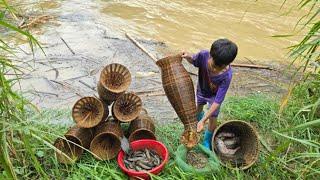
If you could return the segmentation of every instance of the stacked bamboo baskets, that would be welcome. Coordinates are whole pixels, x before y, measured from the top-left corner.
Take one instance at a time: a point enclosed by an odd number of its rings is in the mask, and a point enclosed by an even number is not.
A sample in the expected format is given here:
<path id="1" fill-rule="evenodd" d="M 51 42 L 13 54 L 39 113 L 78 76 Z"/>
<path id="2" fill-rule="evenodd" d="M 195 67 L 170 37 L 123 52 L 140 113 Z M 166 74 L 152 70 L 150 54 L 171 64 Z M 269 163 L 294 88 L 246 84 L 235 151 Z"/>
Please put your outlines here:
<path id="1" fill-rule="evenodd" d="M 101 72 L 99 81 L 97 84 L 99 98 L 91 96 L 81 98 L 75 103 L 72 109 L 72 115 L 73 119 L 76 124 L 68 130 L 66 134 L 62 137 L 57 138 L 53 145 L 56 147 L 56 156 L 59 162 L 65 164 L 72 164 L 80 158 L 84 151 L 88 151 L 88 148 L 97 160 L 109 160 L 115 158 L 121 148 L 121 139 L 124 138 L 124 132 L 121 123 L 130 123 L 127 134 L 130 141 L 141 139 L 156 139 L 155 134 L 155 128 L 154 123 L 146 110 L 142 108 L 142 102 L 139 96 L 131 92 L 127 92 L 131 82 L 131 75 L 128 69 L 120 64 L 114 63 L 106 66 Z M 109 106 L 111 106 L 112 116 L 109 116 Z"/>

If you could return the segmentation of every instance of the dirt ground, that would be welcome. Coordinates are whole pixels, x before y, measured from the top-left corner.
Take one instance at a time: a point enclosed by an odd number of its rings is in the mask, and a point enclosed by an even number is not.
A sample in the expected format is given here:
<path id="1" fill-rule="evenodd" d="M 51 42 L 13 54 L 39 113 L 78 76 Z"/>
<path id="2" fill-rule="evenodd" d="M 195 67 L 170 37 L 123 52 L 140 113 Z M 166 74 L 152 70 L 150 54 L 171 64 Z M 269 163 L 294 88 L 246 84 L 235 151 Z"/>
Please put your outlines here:
<path id="1" fill-rule="evenodd" d="M 64 1 L 59 9 L 54 9 L 46 11 L 56 17 L 53 23 L 49 22 L 41 26 L 41 33 L 36 35 L 43 47 L 45 54 L 39 49 L 36 50 L 34 55 L 26 52 L 30 51 L 28 46 L 20 46 L 25 52 L 17 56 L 23 61 L 16 64 L 25 69 L 22 78 L 20 86 L 26 97 L 41 109 L 50 108 L 71 108 L 75 101 L 82 96 L 90 96 L 97 95 L 96 86 L 101 69 L 106 65 L 112 63 L 120 63 L 126 66 L 130 70 L 132 77 L 132 83 L 129 90 L 135 92 L 140 95 L 143 101 L 143 105 L 148 111 L 151 116 L 160 123 L 174 121 L 177 116 L 168 101 L 163 91 L 159 69 L 147 55 L 146 55 L 124 36 L 124 32 L 116 29 L 112 29 L 112 25 L 100 18 L 98 12 L 93 8 L 87 9 L 86 6 L 94 6 L 93 2 L 78 4 L 71 1 Z M 274 95 L 280 95 L 286 91 L 286 85 L 291 79 L 281 70 L 268 70 L 241 68 L 233 68 L 234 74 L 232 82 L 228 96 L 235 95 L 245 95 L 251 93 L 268 93 Z M 164 57 L 170 51 L 164 43 L 147 40 L 135 37 L 146 49 L 158 58 Z M 197 69 L 185 64 L 186 68 L 192 72 L 197 73 Z M 192 75 L 195 85 L 197 80 L 197 76 Z M 274 69 L 283 69 L 280 65 L 276 67 L 273 64 Z M 237 63 L 252 63 L 250 62 L 241 62 L 237 60 Z"/>

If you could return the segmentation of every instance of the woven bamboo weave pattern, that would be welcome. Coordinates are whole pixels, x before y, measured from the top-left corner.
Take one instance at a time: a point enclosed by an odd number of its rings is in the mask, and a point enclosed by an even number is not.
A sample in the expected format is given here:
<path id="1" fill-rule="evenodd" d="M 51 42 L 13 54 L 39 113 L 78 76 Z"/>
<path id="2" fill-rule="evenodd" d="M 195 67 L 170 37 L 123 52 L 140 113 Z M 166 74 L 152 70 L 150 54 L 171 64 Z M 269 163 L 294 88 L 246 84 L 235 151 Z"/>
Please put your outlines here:
<path id="1" fill-rule="evenodd" d="M 192 80 L 188 73 L 181 63 L 182 59 L 179 54 L 175 56 L 169 56 L 165 58 L 158 60 L 156 64 L 160 67 L 161 71 L 163 88 L 169 101 L 173 107 L 178 116 L 184 125 L 185 131 L 182 137 L 183 144 L 188 143 L 187 146 L 190 147 L 194 146 L 198 142 L 198 138 L 196 132 L 196 127 L 197 123 L 196 118 L 196 111 L 195 96 L 193 84 Z"/>
<path id="2" fill-rule="evenodd" d="M 222 124 L 216 129 L 212 139 L 212 147 L 216 152 L 220 160 L 222 165 L 241 169 L 246 169 L 250 167 L 255 163 L 258 158 L 259 154 L 259 143 L 258 134 L 255 128 L 253 127 L 248 123 L 243 121 L 235 120 L 231 120 L 233 121 L 228 121 Z M 225 156 L 219 152 L 214 148 L 214 140 L 216 135 L 220 133 L 221 132 L 231 132 L 235 134 L 236 136 L 240 138 L 240 149 L 236 152 L 235 156 L 231 158 Z"/>
<path id="3" fill-rule="evenodd" d="M 68 131 L 65 135 L 64 135 L 67 140 L 60 138 L 57 139 L 54 144 L 55 147 L 67 155 L 70 159 L 66 157 L 60 152 L 56 151 L 56 155 L 59 162 L 62 163 L 67 164 L 71 164 L 76 161 L 80 157 L 83 152 L 83 148 L 89 148 L 89 146 L 94 134 L 94 130 L 92 129 L 81 128 L 77 126 L 72 126 Z"/>
<path id="4" fill-rule="evenodd" d="M 103 101 L 109 105 L 114 101 L 122 94 L 127 90 L 131 83 L 131 75 L 128 69 L 124 66 L 120 64 L 114 63 L 106 66 L 102 71 L 100 75 L 100 78 L 97 87 L 98 92 L 99 96 Z"/>
<path id="5" fill-rule="evenodd" d="M 107 119 L 109 120 L 105 121 L 97 126 L 95 136 L 90 145 L 90 149 L 98 160 L 108 160 L 112 159 L 117 155 L 121 148 L 120 143 L 123 136 L 123 133 L 120 125 L 118 121 L 113 121 L 115 120 Z"/>
<path id="6" fill-rule="evenodd" d="M 142 101 L 139 96 L 138 96 L 133 93 L 126 93 L 122 95 L 114 102 L 114 103 L 112 107 L 112 114 L 115 119 L 120 121 L 123 122 L 129 122 L 137 118 L 139 115 L 141 111 L 142 107 Z"/>
<path id="7" fill-rule="evenodd" d="M 109 112 L 108 108 L 98 99 L 94 97 L 84 97 L 80 99 L 74 104 L 72 111 L 72 115 L 73 119 L 77 124 L 80 127 L 85 128 L 89 128 L 93 127 L 97 125 L 108 116 Z"/>
<path id="8" fill-rule="evenodd" d="M 130 142 L 141 139 L 152 139 L 156 140 L 155 131 L 155 126 L 153 121 L 149 115 L 148 115 L 146 110 L 144 109 L 143 109 L 140 114 L 139 117 L 131 122 L 129 128 L 128 127 L 129 140 Z"/>

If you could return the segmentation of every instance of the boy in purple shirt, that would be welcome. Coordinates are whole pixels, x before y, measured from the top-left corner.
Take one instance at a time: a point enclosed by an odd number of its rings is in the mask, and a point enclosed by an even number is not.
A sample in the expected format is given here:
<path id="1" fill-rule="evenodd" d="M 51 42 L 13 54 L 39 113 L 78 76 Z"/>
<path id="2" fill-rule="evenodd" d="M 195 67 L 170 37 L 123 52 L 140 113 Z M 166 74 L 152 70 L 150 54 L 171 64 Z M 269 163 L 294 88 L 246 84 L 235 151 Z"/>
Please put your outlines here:
<path id="1" fill-rule="evenodd" d="M 210 51 L 204 50 L 194 55 L 184 52 L 181 57 L 184 58 L 190 63 L 199 68 L 198 73 L 198 80 L 196 96 L 197 106 L 197 118 L 198 122 L 197 127 L 197 131 L 199 132 L 203 130 L 205 122 L 209 119 L 209 123 L 208 128 L 205 132 L 203 145 L 210 149 L 211 149 L 211 141 L 213 134 L 213 132 L 217 125 L 217 118 L 219 113 L 219 109 L 224 99 L 232 79 L 232 70 L 230 64 L 235 58 L 237 54 L 237 45 L 231 41 L 227 39 L 217 39 L 212 45 Z M 206 115 L 203 110 L 204 105 L 208 103 L 210 107 Z"/>

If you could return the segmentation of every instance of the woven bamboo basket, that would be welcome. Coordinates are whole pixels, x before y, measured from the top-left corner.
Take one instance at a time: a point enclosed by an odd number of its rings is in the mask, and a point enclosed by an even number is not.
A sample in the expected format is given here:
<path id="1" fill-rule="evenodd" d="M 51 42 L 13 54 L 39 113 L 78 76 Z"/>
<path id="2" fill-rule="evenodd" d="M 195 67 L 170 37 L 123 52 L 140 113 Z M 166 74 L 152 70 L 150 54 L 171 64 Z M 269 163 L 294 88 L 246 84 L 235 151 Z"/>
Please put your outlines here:
<path id="1" fill-rule="evenodd" d="M 114 102 L 114 103 L 112 107 L 112 114 L 115 119 L 120 121 L 123 122 L 129 122 L 137 118 L 139 115 L 141 111 L 142 107 L 142 101 L 139 96 L 138 96 L 133 93 L 126 93 L 122 95 Z"/>
<path id="2" fill-rule="evenodd" d="M 128 69 L 124 66 L 120 64 L 114 63 L 106 66 L 102 71 L 100 75 L 100 78 L 97 87 L 98 92 L 99 96 L 103 101 L 109 105 L 114 101 L 127 90 L 131 83 L 131 75 Z"/>
<path id="3" fill-rule="evenodd" d="M 93 153 L 95 157 L 96 158 L 100 160 L 109 160 L 115 158 L 121 148 L 121 138 L 123 137 L 123 133 L 119 122 L 111 119 L 107 119 L 109 120 L 105 121 L 98 126 L 96 127 L 96 131 L 95 136 L 90 145 L 90 149 Z"/>
<path id="4" fill-rule="evenodd" d="M 81 155 L 83 152 L 83 148 L 84 148 L 88 149 L 94 134 L 94 129 L 80 128 L 77 125 L 70 128 L 65 135 L 64 134 L 65 139 L 61 138 L 59 138 L 55 141 L 54 146 L 61 151 L 55 151 L 58 161 L 59 162 L 65 164 L 71 164 L 78 160 Z"/>
<path id="5" fill-rule="evenodd" d="M 156 140 L 155 131 L 155 127 L 154 122 L 151 118 L 147 113 L 147 111 L 143 108 L 138 118 L 132 121 L 131 122 L 128 129 L 129 138 L 129 142 L 142 139 L 151 139 Z"/>
<path id="6" fill-rule="evenodd" d="M 109 115 L 109 111 L 107 106 L 101 101 L 98 99 L 94 97 L 84 97 L 80 99 L 74 104 L 72 111 L 72 115 L 73 119 L 77 124 L 79 127 L 84 128 L 89 128 L 93 127 L 97 125 Z"/>
<path id="7" fill-rule="evenodd" d="M 196 112 L 195 95 L 194 88 L 192 80 L 190 76 L 182 64 L 182 59 L 180 55 L 170 56 L 159 60 L 155 63 L 161 68 L 162 82 L 165 93 L 178 116 L 184 125 L 185 130 L 181 137 L 181 142 L 189 148 L 191 148 L 197 144 L 199 140 L 199 136 L 196 132 L 197 123 L 196 116 Z"/>
<path id="8" fill-rule="evenodd" d="M 241 170 L 247 169 L 253 165 L 256 161 L 258 159 L 259 153 L 259 138 L 258 134 L 255 128 L 248 123 L 243 121 L 237 120 L 231 120 L 233 121 L 228 121 L 222 124 L 216 129 L 212 139 L 212 147 L 218 156 L 222 165 L 226 167 L 232 168 L 243 169 Z M 221 132 L 231 132 L 235 134 L 236 136 L 240 138 L 240 149 L 236 152 L 234 156 L 230 157 L 226 157 L 215 148 L 215 141 L 214 143 L 215 137 Z"/>

